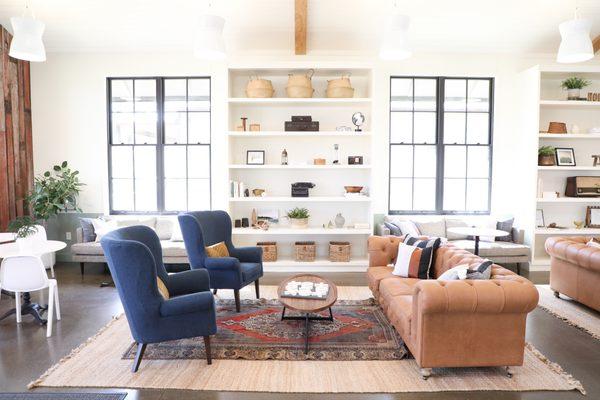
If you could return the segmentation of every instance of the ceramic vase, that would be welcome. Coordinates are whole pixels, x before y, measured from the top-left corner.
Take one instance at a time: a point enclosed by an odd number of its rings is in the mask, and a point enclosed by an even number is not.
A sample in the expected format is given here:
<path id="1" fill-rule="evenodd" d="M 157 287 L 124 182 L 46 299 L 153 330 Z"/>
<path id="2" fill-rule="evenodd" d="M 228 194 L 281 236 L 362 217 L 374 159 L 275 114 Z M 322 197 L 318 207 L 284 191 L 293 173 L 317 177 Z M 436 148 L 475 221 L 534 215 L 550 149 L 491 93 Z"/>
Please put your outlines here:
<path id="1" fill-rule="evenodd" d="M 334 220 L 336 228 L 343 228 L 345 223 L 345 219 L 340 212 L 336 216 L 335 220 Z"/>

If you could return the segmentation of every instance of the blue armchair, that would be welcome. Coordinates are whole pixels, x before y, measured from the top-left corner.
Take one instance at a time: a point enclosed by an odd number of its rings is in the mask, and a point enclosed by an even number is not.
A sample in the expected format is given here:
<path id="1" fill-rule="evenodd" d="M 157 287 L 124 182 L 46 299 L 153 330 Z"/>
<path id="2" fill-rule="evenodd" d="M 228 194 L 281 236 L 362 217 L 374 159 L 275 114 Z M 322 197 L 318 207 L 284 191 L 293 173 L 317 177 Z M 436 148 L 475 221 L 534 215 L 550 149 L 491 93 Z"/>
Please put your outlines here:
<path id="1" fill-rule="evenodd" d="M 262 248 L 258 247 L 244 247 L 236 248 L 231 241 L 232 225 L 229 215 L 224 211 L 201 211 L 182 213 L 178 217 L 190 264 L 191 270 L 206 269 L 210 276 L 210 285 L 216 295 L 217 289 L 233 289 L 237 312 L 240 312 L 240 305 L 239 290 L 250 283 L 255 282 L 256 297 L 260 299 L 259 278 L 263 277 Z M 228 249 L 230 257 L 216 258 L 211 258 L 206 255 L 205 247 L 213 245 L 220 242 L 224 242 Z"/>
<path id="2" fill-rule="evenodd" d="M 132 335 L 137 344 L 137 352 L 131 372 L 137 372 L 147 344 L 178 339 L 203 336 L 208 364 L 211 364 L 210 336 L 217 332 L 214 297 L 210 291 L 208 273 L 204 270 L 190 270 L 173 274 L 167 274 L 162 259 L 162 251 L 159 239 L 153 230 L 145 226 L 133 226 L 119 229 L 109 233 L 101 239 L 101 244 L 122 303 Z M 158 291 L 157 276 L 163 281 L 169 292 L 170 298 L 165 300 Z"/>

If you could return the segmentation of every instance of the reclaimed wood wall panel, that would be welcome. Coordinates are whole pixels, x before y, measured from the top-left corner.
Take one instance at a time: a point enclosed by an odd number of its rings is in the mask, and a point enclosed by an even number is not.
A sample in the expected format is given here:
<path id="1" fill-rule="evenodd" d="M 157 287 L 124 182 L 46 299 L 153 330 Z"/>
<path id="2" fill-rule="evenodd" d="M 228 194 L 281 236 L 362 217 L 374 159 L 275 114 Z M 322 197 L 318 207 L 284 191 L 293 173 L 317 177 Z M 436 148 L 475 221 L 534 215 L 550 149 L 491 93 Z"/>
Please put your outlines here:
<path id="1" fill-rule="evenodd" d="M 5 231 L 9 222 L 18 216 L 27 215 L 29 211 L 24 203 L 24 198 L 33 185 L 33 157 L 29 62 L 13 59 L 8 54 L 12 37 L 8 31 L 2 27 L 0 33 L 0 98 L 2 102 L 0 109 L 0 232 Z"/>

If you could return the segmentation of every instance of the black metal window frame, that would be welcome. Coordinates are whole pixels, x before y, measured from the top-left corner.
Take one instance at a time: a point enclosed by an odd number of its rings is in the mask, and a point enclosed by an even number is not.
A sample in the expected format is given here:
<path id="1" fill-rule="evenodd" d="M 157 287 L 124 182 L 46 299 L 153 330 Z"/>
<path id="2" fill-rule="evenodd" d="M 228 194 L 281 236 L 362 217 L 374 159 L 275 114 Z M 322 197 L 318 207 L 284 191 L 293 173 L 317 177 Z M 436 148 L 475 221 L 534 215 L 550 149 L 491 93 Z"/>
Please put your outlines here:
<path id="1" fill-rule="evenodd" d="M 212 81 L 210 76 L 128 76 L 106 77 L 107 137 L 108 171 L 109 201 L 109 214 L 114 215 L 175 215 L 186 210 L 165 210 L 165 204 L 164 147 L 169 146 L 208 146 L 209 203 L 212 210 Z M 115 146 L 156 146 L 156 169 L 157 211 L 137 211 L 115 210 L 113 206 L 112 149 Z M 166 80 L 181 80 L 186 79 L 186 103 L 187 101 L 188 79 L 208 79 L 209 91 L 209 104 L 208 108 L 209 118 L 209 144 L 167 144 L 165 140 L 165 122 L 164 117 L 165 113 L 164 106 L 165 100 L 164 89 Z M 112 140 L 112 81 L 127 80 L 133 81 L 133 96 L 135 100 L 135 80 L 156 80 L 156 95 L 157 133 L 156 144 L 135 144 L 135 124 L 134 128 L 134 144 L 114 144 Z M 186 137 L 189 137 L 189 121 L 186 117 Z M 186 189 L 189 180 L 186 161 Z M 135 174 L 133 192 L 135 209 Z M 133 113 L 135 116 L 135 104 Z M 188 200 L 186 197 L 186 205 Z"/>
<path id="2" fill-rule="evenodd" d="M 494 94 L 495 78 L 467 76 L 463 77 L 396 75 L 391 75 L 389 83 L 389 118 L 388 173 L 388 215 L 490 215 L 491 211 L 493 149 Z M 392 148 L 396 145 L 420 145 L 416 143 L 392 143 L 392 103 L 393 99 L 392 92 L 392 83 L 394 79 L 413 79 L 413 103 L 414 101 L 414 81 L 418 79 L 425 79 L 436 80 L 436 139 L 435 143 L 436 151 L 436 189 L 435 210 L 391 210 L 391 192 L 392 178 L 391 174 L 392 160 Z M 488 201 L 487 210 L 479 211 L 468 211 L 444 210 L 443 204 L 444 192 L 444 158 L 446 146 L 459 146 L 468 147 L 481 146 L 489 148 L 488 187 Z M 488 144 L 453 143 L 455 144 L 444 144 L 444 114 L 453 112 L 460 113 L 465 113 L 465 118 L 471 113 L 478 113 L 483 111 L 448 111 L 444 111 L 445 89 L 446 80 L 467 80 L 465 97 L 465 101 L 468 105 L 468 81 L 477 80 L 490 81 L 489 96 Z M 469 189 L 466 181 L 465 186 L 465 192 Z M 467 124 L 465 124 L 465 135 L 467 135 Z M 412 180 L 414 186 L 414 169 Z M 468 158 L 465 166 L 468 168 Z M 468 182 L 467 175 L 464 177 Z M 414 153 L 413 155 L 413 166 L 414 164 Z M 412 113 L 417 112 L 413 109 Z"/>

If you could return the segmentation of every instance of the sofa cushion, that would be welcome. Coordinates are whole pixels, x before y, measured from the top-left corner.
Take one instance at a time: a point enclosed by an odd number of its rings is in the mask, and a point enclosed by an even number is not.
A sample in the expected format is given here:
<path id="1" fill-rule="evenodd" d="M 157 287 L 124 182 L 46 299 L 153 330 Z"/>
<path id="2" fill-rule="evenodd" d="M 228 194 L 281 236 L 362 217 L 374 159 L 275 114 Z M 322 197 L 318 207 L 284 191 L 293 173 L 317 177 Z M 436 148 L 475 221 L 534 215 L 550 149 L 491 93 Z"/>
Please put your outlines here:
<path id="1" fill-rule="evenodd" d="M 369 267 L 367 270 L 367 279 L 369 288 L 376 294 L 376 299 L 378 293 L 381 280 L 392 277 L 399 279 L 392 274 L 394 268 L 386 266 L 377 266 L 373 267 Z"/>
<path id="2" fill-rule="evenodd" d="M 512 233 L 514 221 L 514 218 L 512 218 L 502 221 L 498 221 L 496 225 L 496 229 L 507 232 L 509 232 L 509 234 L 505 236 L 500 237 L 496 237 L 496 241 L 505 242 L 513 242 L 514 240 Z"/>
<path id="3" fill-rule="evenodd" d="M 100 242 L 85 242 L 83 243 L 76 243 L 71 246 L 71 251 L 73 254 L 84 255 L 98 255 L 103 256 L 103 251 Z"/>
<path id="4" fill-rule="evenodd" d="M 79 218 L 81 227 L 82 229 L 83 242 L 94 242 L 96 239 L 96 235 L 94 230 L 93 219 L 94 218 L 85 218 L 81 217 L 83 218 Z"/>
<path id="5" fill-rule="evenodd" d="M 406 295 L 412 295 L 414 291 L 414 287 L 421 279 L 392 277 L 381 280 L 379 287 L 379 297 L 378 299 L 383 310 L 385 311 L 390 304 L 392 299 L 397 296 Z"/>
<path id="6" fill-rule="evenodd" d="M 156 219 L 155 230 L 160 240 L 170 240 L 172 236 L 174 223 L 173 219 L 169 218 L 162 217 Z"/>
<path id="7" fill-rule="evenodd" d="M 415 221 L 415 225 L 416 225 L 420 233 L 420 235 L 432 237 L 446 237 L 446 223 L 444 219 L 429 221 Z"/>
<path id="8" fill-rule="evenodd" d="M 457 219 L 446 219 L 446 236 L 449 241 L 458 240 L 466 240 L 468 237 L 468 235 L 463 235 L 449 232 L 448 230 L 451 228 L 458 228 L 469 227 L 469 224 L 463 220 Z"/>
<path id="9" fill-rule="evenodd" d="M 479 248 L 479 252 L 480 256 L 485 257 L 512 256 L 527 256 L 531 253 L 529 247 L 525 245 L 508 242 L 486 242 L 480 241 Z M 473 240 L 458 240 L 450 242 L 455 246 L 473 253 L 475 245 Z"/>
<path id="10" fill-rule="evenodd" d="M 388 317 L 406 343 L 409 339 L 411 330 L 412 314 L 413 304 L 412 306 L 413 295 L 400 295 L 392 298 L 386 313 Z"/>
<path id="11" fill-rule="evenodd" d="M 187 257 L 187 253 L 184 242 L 173 242 L 169 240 L 162 240 L 161 243 L 163 253 L 163 257 Z"/>

